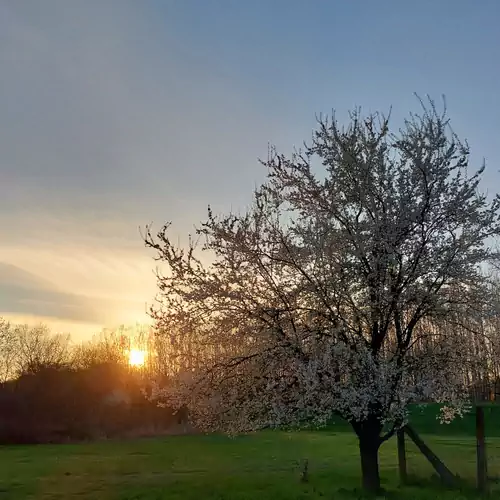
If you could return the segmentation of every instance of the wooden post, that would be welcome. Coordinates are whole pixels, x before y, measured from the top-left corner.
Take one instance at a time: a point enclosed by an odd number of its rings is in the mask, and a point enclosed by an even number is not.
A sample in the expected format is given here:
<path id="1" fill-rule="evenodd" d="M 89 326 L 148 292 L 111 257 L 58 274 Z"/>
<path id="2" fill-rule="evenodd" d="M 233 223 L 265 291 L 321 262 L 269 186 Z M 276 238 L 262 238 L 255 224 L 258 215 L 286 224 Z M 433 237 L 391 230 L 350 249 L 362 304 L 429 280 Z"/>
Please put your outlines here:
<path id="1" fill-rule="evenodd" d="M 400 480 L 401 484 L 407 483 L 407 468 L 406 455 L 404 429 L 399 429 L 397 433 L 397 440 L 398 460 Z"/>
<path id="2" fill-rule="evenodd" d="M 477 486 L 480 492 L 484 493 L 488 490 L 487 477 L 487 461 L 485 441 L 484 410 L 482 406 L 478 405 L 476 408 L 476 430 L 477 452 Z"/>
<path id="3" fill-rule="evenodd" d="M 305 459 L 304 464 L 303 462 L 303 467 L 301 475 L 301 482 L 307 483 L 309 480 L 309 464 L 308 459 Z"/>
<path id="4" fill-rule="evenodd" d="M 437 456 L 430 449 L 410 426 L 406 425 L 404 429 L 407 435 L 408 435 L 431 464 L 445 485 L 452 487 L 456 486 L 456 478 L 453 474 Z"/>

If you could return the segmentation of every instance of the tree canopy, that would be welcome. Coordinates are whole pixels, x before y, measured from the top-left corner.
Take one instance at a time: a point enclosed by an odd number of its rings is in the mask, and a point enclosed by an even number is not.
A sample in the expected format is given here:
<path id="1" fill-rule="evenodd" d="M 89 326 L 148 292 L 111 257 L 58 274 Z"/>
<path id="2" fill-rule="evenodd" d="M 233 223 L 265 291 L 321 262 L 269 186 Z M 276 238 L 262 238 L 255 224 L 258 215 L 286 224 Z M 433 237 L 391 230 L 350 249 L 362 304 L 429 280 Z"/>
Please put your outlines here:
<path id="1" fill-rule="evenodd" d="M 498 257 L 488 242 L 500 234 L 500 197 L 489 198 L 478 189 L 484 166 L 469 174 L 469 147 L 452 131 L 445 111 L 439 113 L 433 101 L 421 102 L 421 113 L 411 114 L 400 130 L 392 131 L 390 119 L 378 113 L 365 116 L 357 109 L 351 112 L 348 126 L 341 126 L 335 118 L 320 118 L 311 143 L 288 158 L 271 147 L 266 161 L 267 179 L 256 191 L 249 211 L 218 216 L 210 211 L 187 249 L 173 244 L 169 236 L 169 223 L 154 236 L 150 227 L 145 236 L 146 245 L 156 250 L 158 259 L 167 264 L 168 273 L 158 275 L 159 303 L 152 311 L 159 332 L 169 336 L 178 356 L 170 359 L 178 377 L 165 387 L 157 388 L 156 396 L 176 405 L 187 405 L 193 418 L 205 429 L 224 429 L 235 432 L 266 427 L 326 422 L 335 412 L 350 422 L 359 438 L 364 485 L 371 490 L 379 487 L 377 455 L 379 445 L 404 423 L 409 403 L 425 400 L 445 401 L 460 410 L 465 395 L 464 380 L 453 375 L 457 362 L 472 367 L 477 360 L 463 346 L 452 328 L 442 327 L 485 305 L 489 297 L 486 266 Z"/>

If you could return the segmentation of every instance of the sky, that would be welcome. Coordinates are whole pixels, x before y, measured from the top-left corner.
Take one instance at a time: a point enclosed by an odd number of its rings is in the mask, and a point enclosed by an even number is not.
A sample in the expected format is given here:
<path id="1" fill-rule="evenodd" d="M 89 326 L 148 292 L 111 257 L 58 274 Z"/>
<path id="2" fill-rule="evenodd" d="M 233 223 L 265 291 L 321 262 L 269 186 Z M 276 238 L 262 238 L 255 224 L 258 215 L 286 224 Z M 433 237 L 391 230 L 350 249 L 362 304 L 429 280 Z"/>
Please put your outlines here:
<path id="1" fill-rule="evenodd" d="M 500 108 L 499 86 L 500 4 L 497 0 L 386 1 L 212 0 L 1 0 L 0 13 L 0 315 L 15 322 L 45 322 L 55 331 L 72 333 L 75 338 L 85 338 L 105 327 L 149 321 L 146 312 L 156 293 L 153 253 L 144 247 L 139 229 L 152 221 L 154 229 L 172 220 L 172 235 L 182 242 L 204 216 L 209 203 L 217 213 L 246 207 L 255 186 L 266 175 L 257 158 L 266 158 L 269 142 L 286 154 L 310 138 L 317 114 L 336 110 L 340 119 L 356 105 L 367 112 L 390 110 L 396 122 L 419 107 L 413 93 L 437 99 L 444 93 L 454 130 L 469 142 L 477 167 L 485 157 L 487 165 L 483 186 L 493 193 L 500 185 L 498 141 Z"/>

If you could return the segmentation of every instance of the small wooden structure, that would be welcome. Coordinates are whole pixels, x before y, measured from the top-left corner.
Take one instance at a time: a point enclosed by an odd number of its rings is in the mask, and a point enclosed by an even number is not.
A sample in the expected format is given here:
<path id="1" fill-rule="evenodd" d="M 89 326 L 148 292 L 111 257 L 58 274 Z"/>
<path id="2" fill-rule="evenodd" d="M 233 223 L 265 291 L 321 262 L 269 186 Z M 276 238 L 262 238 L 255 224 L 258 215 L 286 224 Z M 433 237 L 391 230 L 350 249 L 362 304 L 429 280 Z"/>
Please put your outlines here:
<path id="1" fill-rule="evenodd" d="M 406 425 L 398 431 L 397 436 L 398 459 L 400 479 L 403 484 L 407 482 L 407 462 L 406 457 L 405 434 L 413 441 L 418 448 L 431 464 L 443 483 L 448 486 L 452 487 L 457 485 L 457 478 L 424 442 L 410 425 Z M 486 449 L 485 436 L 485 430 L 484 407 L 480 404 L 476 406 L 476 439 L 477 461 L 477 488 L 482 493 L 488 493 L 488 473 Z"/>
<path id="2" fill-rule="evenodd" d="M 456 477 L 437 456 L 426 444 L 412 427 L 407 425 L 398 431 L 397 437 L 398 443 L 398 457 L 400 477 L 401 482 L 404 483 L 407 481 L 406 455 L 405 442 L 405 434 L 412 440 L 424 456 L 425 456 L 441 479 L 444 484 L 450 487 L 456 486 Z"/>

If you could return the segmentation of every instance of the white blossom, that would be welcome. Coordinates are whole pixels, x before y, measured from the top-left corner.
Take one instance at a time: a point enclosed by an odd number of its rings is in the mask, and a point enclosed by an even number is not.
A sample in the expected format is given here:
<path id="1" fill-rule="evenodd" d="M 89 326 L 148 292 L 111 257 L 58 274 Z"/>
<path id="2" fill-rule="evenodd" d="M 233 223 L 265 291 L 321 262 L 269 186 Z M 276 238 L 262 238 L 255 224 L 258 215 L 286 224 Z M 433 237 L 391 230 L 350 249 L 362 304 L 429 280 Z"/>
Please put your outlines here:
<path id="1" fill-rule="evenodd" d="M 360 446 L 369 441 L 376 448 L 406 421 L 409 403 L 432 400 L 448 404 L 442 414 L 448 419 L 462 409 L 467 398 L 465 377 L 456 374 L 474 370 L 479 360 L 466 346 L 454 325 L 464 321 L 472 304 L 482 309 L 486 303 L 486 278 L 480 267 L 497 256 L 484 242 L 500 233 L 498 196 L 491 202 L 477 190 L 483 168 L 470 177 L 467 173 L 469 151 L 449 129 L 447 118 L 430 103 L 421 116 L 412 115 L 398 135 L 390 133 L 388 120 L 375 114 L 365 119 L 356 110 L 347 129 L 339 126 L 335 120 L 320 120 L 312 144 L 288 159 L 271 148 L 267 162 L 268 180 L 255 192 L 254 203 L 247 213 L 217 217 L 209 210 L 208 220 L 196 231 L 204 245 L 192 241 L 186 250 L 175 246 L 168 237 L 168 224 L 154 237 L 148 228 L 146 243 L 157 251 L 157 258 L 168 266 L 168 274 L 158 276 L 160 305 L 152 311 L 158 333 L 171 339 L 170 350 L 165 353 L 168 374 L 151 396 L 176 408 L 187 407 L 191 418 L 203 429 L 237 432 L 266 427 L 323 424 L 335 413 L 351 422 L 360 439 Z"/>

